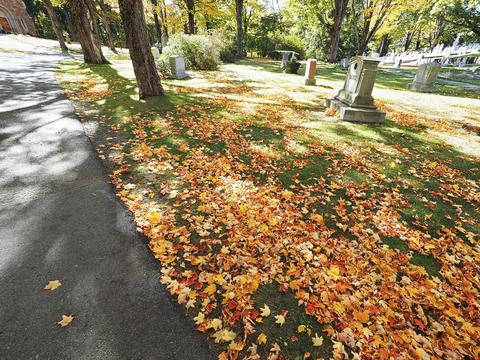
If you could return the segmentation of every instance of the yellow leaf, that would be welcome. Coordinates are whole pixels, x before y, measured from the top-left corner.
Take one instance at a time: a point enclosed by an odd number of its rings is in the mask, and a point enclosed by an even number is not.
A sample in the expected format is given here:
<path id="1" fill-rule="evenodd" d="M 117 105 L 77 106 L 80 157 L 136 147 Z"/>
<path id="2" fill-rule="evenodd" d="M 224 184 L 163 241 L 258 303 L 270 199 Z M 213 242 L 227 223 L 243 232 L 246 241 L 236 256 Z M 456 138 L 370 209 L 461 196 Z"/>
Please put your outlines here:
<path id="1" fill-rule="evenodd" d="M 275 226 L 278 222 L 276 218 L 270 218 L 268 221 L 268 225 L 273 226 Z"/>
<path id="2" fill-rule="evenodd" d="M 245 345 L 243 341 L 239 341 L 241 342 L 231 342 L 229 345 L 229 349 L 236 351 L 240 351 L 243 350 L 244 346 Z"/>
<path id="3" fill-rule="evenodd" d="M 52 291 L 56 289 L 61 286 L 61 282 L 58 280 L 52 280 L 54 281 L 49 281 L 47 285 L 42 289 L 47 290 L 52 290 Z"/>
<path id="4" fill-rule="evenodd" d="M 160 221 L 161 215 L 156 211 L 152 211 L 147 215 L 147 219 L 150 223 L 154 225 L 159 223 Z"/>
<path id="5" fill-rule="evenodd" d="M 312 342 L 314 347 L 318 347 L 322 346 L 323 342 L 323 337 L 319 337 L 317 333 L 316 332 L 314 337 L 312 337 Z"/>
<path id="6" fill-rule="evenodd" d="M 219 318 L 215 318 L 211 320 L 207 328 L 209 329 L 212 328 L 215 330 L 217 330 L 221 329 L 223 325 L 222 324 L 222 320 L 218 319 Z"/>
<path id="7" fill-rule="evenodd" d="M 285 317 L 282 315 L 277 315 L 275 316 L 274 316 L 276 320 L 275 323 L 279 324 L 281 327 L 285 322 Z"/>
<path id="8" fill-rule="evenodd" d="M 268 317 L 271 313 L 270 309 L 267 304 L 264 304 L 264 307 L 260 309 L 261 311 L 261 315 L 264 317 Z"/>
<path id="9" fill-rule="evenodd" d="M 321 225 L 325 224 L 324 223 L 324 217 L 322 215 L 318 214 L 312 214 L 310 217 L 311 219 Z"/>
<path id="10" fill-rule="evenodd" d="M 338 280 L 339 278 L 340 272 L 340 268 L 338 267 L 339 266 L 333 265 L 327 270 L 327 274 L 333 278 L 334 280 Z"/>
<path id="11" fill-rule="evenodd" d="M 260 344 L 265 344 L 267 340 L 267 338 L 266 334 L 262 333 L 258 336 L 257 341 L 257 343 Z"/>
<path id="12" fill-rule="evenodd" d="M 307 329 L 305 325 L 299 325 L 297 329 L 297 332 L 300 333 L 306 332 Z"/>
<path id="13" fill-rule="evenodd" d="M 63 327 L 67 326 L 73 321 L 74 317 L 73 315 L 62 315 L 62 320 L 56 323 Z"/>
<path id="14" fill-rule="evenodd" d="M 213 283 L 209 285 L 204 289 L 204 292 L 210 295 L 213 295 L 216 291 L 216 287 L 215 283 Z"/>
<path id="15" fill-rule="evenodd" d="M 339 302 L 335 302 L 333 306 L 337 313 L 342 314 L 345 312 L 345 308 L 343 304 Z"/>
<path id="16" fill-rule="evenodd" d="M 200 312 L 199 312 L 197 316 L 193 318 L 193 319 L 197 325 L 199 325 L 203 323 L 205 319 L 204 313 Z"/>
<path id="17" fill-rule="evenodd" d="M 223 329 L 219 331 L 218 331 L 215 333 L 213 335 L 215 343 L 224 342 L 228 342 L 233 341 L 236 337 L 237 336 L 236 333 L 227 329 Z"/>

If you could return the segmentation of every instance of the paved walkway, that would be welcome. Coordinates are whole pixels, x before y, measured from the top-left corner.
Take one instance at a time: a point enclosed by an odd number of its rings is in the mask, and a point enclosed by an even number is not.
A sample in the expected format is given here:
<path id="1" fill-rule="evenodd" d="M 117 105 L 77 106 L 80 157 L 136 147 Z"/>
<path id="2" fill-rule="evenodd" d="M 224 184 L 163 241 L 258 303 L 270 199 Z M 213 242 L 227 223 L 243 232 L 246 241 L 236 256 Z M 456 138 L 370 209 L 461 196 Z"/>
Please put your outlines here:
<path id="1" fill-rule="evenodd" d="M 138 236 L 129 213 L 117 201 L 91 145 L 75 115 L 71 103 L 65 99 L 54 78 L 53 69 L 60 57 L 56 55 L 0 55 L 0 359 L 209 359 L 214 358 L 201 334 L 194 330 L 194 325 L 184 315 L 183 310 L 159 283 L 158 265 L 148 252 L 142 238 Z M 61 328 L 56 324 L 64 313 L 76 316 L 70 326 Z M 56 291 L 41 290 L 47 282 L 56 279 L 63 283 Z"/>

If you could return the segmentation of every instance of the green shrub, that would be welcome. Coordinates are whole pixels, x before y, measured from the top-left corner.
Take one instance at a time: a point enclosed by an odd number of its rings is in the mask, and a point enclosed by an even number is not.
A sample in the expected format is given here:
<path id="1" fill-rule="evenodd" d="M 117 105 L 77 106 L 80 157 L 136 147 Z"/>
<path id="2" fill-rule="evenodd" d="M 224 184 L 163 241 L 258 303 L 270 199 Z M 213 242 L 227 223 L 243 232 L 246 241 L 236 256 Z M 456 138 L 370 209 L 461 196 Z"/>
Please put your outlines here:
<path id="1" fill-rule="evenodd" d="M 162 79 L 170 79 L 174 78 L 169 61 L 169 56 L 165 54 L 161 54 L 161 55 L 156 61 L 156 67 L 159 74 L 161 75 Z"/>
<path id="2" fill-rule="evenodd" d="M 185 63 L 187 69 L 206 70 L 216 70 L 221 61 L 220 58 L 221 51 L 225 48 L 225 44 L 221 36 L 217 34 L 208 34 L 206 35 L 174 35 L 169 38 L 168 46 L 163 49 L 162 59 L 169 58 L 170 56 L 179 55 L 184 57 Z"/>

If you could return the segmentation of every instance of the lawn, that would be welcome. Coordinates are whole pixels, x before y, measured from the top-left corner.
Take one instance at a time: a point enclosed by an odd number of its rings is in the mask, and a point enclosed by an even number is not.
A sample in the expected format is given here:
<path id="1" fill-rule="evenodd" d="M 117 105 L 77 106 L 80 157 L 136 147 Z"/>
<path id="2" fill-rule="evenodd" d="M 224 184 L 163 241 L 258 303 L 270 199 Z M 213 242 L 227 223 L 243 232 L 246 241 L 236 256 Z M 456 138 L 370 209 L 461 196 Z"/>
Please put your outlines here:
<path id="1" fill-rule="evenodd" d="M 442 88 L 439 94 L 416 94 L 404 90 L 409 79 L 396 74 L 380 72 L 374 95 L 388 116 L 385 125 L 345 124 L 324 113 L 323 100 L 342 87 L 344 71 L 324 64 L 317 71 L 319 87 L 304 87 L 301 76 L 280 74 L 277 62 L 251 59 L 221 67 L 218 72 L 192 72 L 189 80 L 164 81 L 167 97 L 139 101 L 130 61 L 114 57 L 111 65 L 85 66 L 73 61 L 64 62 L 57 74 L 86 124 L 96 123 L 91 133 L 99 155 L 104 162 L 119 197 L 134 214 L 139 230 L 148 238 L 150 250 L 160 262 L 161 280 L 186 310 L 201 331 L 207 333 L 220 358 L 255 358 L 290 359 L 345 357 L 376 358 L 477 358 L 480 354 L 480 247 L 479 243 L 480 195 L 480 102 L 478 94 L 458 87 Z"/>

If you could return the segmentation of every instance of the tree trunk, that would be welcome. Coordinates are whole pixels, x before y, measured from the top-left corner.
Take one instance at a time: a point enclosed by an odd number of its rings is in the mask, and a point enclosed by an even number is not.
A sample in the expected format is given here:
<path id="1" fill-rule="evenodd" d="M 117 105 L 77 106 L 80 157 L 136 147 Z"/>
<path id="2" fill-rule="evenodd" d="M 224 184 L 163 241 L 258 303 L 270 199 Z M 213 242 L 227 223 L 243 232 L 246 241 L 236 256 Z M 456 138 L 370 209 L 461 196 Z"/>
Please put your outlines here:
<path id="1" fill-rule="evenodd" d="M 243 24 L 244 0 L 235 0 L 236 4 L 236 12 L 237 34 L 237 58 L 242 58 L 244 55 L 244 39 Z"/>
<path id="2" fill-rule="evenodd" d="M 102 0 L 98 0 L 98 3 L 100 7 L 101 11 L 101 19 L 104 26 L 107 37 L 107 40 L 109 48 L 115 53 L 117 53 L 117 51 L 114 44 L 113 34 L 111 29 L 110 20 L 108 14 L 109 10 L 107 4 Z"/>
<path id="3" fill-rule="evenodd" d="M 164 93 L 154 60 L 150 47 L 149 39 L 142 1 L 134 0 L 118 0 L 120 12 L 125 33 L 127 46 L 129 50 L 139 90 L 140 100 L 152 96 L 164 95 Z"/>
<path id="4" fill-rule="evenodd" d="M 185 0 L 186 5 L 187 7 L 188 21 L 187 26 L 187 30 L 189 34 L 195 34 L 195 5 L 194 0 Z"/>
<path id="5" fill-rule="evenodd" d="M 42 0 L 44 6 L 51 21 L 53 29 L 59 42 L 62 52 L 67 53 L 68 49 L 65 43 L 64 37 L 63 37 L 61 25 L 56 15 L 52 4 L 50 0 Z"/>
<path id="6" fill-rule="evenodd" d="M 439 21 L 438 26 L 435 33 L 431 46 L 432 48 L 438 45 L 440 37 L 442 36 L 445 29 L 445 27 L 446 23 L 444 18 L 442 16 Z"/>
<path id="7" fill-rule="evenodd" d="M 96 64 L 101 64 L 108 63 L 103 54 L 98 34 L 98 30 L 96 24 L 96 15 L 92 13 L 90 4 L 88 4 L 88 0 L 70 0 L 68 3 L 68 9 L 79 41 L 81 45 L 85 63 Z"/>
<path id="8" fill-rule="evenodd" d="M 71 36 L 71 40 L 75 42 L 79 41 L 78 40 L 73 24 L 70 17 L 70 14 L 63 7 L 62 11 L 66 20 L 67 26 Z"/>
<path id="9" fill-rule="evenodd" d="M 378 51 L 380 57 L 386 56 L 387 52 L 388 54 L 388 49 L 391 41 L 388 34 L 384 34 L 382 37 L 382 38 Z"/>
<path id="10" fill-rule="evenodd" d="M 414 36 L 414 32 L 410 32 L 410 31 L 406 33 L 406 37 L 404 47 L 404 51 L 408 51 L 408 49 L 409 49 Z"/>
<path id="11" fill-rule="evenodd" d="M 161 0 L 162 2 L 162 8 L 160 13 L 161 19 L 162 29 L 163 27 L 162 35 L 164 35 L 168 43 L 169 31 L 168 33 L 167 16 L 165 4 L 165 0 Z M 163 41 L 162 44 L 163 46 Z"/>
<path id="12" fill-rule="evenodd" d="M 157 0 L 151 0 L 151 2 L 154 7 L 153 11 L 153 15 L 155 26 L 157 37 L 158 43 L 162 44 L 161 43 L 162 33 L 160 22 L 158 15 L 158 4 Z"/>
<path id="13" fill-rule="evenodd" d="M 335 7 L 333 11 L 334 22 L 332 26 L 331 26 L 329 30 L 330 34 L 330 43 L 328 55 L 328 62 L 333 63 L 337 60 L 341 29 L 343 21 L 345 15 L 349 0 L 335 0 Z"/>

